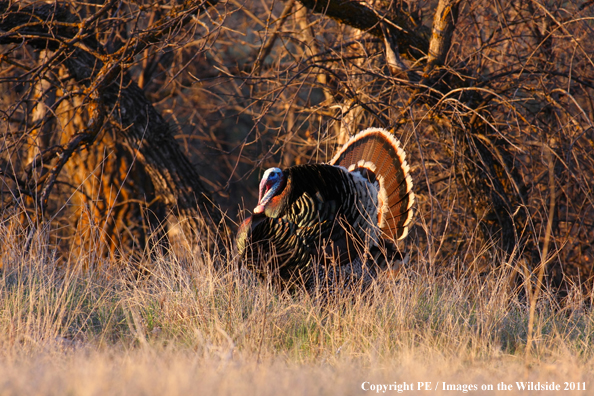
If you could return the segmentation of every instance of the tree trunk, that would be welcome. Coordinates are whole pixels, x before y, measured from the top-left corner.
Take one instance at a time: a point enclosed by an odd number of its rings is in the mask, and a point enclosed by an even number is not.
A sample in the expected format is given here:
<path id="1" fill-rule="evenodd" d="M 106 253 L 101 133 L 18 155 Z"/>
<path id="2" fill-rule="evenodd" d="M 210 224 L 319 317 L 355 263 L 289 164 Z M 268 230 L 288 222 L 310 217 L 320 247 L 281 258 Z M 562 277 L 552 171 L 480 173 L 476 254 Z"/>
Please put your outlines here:
<path id="1" fill-rule="evenodd" d="M 92 109 L 88 124 L 47 159 L 54 162 L 52 176 L 47 178 L 40 194 L 47 199 L 59 174 L 71 157 L 85 146 L 87 150 L 98 150 L 93 154 L 98 162 L 104 161 L 102 152 L 106 146 L 114 150 L 113 162 L 108 160 L 110 172 L 134 161 L 140 164 L 154 187 L 156 199 L 166 205 L 177 217 L 185 231 L 203 241 L 214 241 L 219 230 L 225 230 L 221 213 L 202 183 L 200 176 L 176 141 L 168 124 L 147 99 L 142 91 L 126 72 L 126 68 L 135 52 L 143 50 L 151 39 L 167 32 L 176 23 L 186 23 L 200 7 L 189 9 L 182 17 L 172 12 L 174 21 L 166 20 L 162 31 L 153 32 L 153 36 L 138 40 L 129 53 L 121 51 L 115 55 L 109 55 L 96 40 L 94 28 L 88 19 L 79 22 L 68 10 L 65 5 L 48 4 L 27 6 L 0 1 L 0 30 L 5 33 L 0 38 L 0 44 L 25 42 L 35 48 L 46 49 L 54 52 L 54 63 L 48 61 L 43 67 L 51 68 L 60 63 L 66 67 L 70 77 L 76 84 L 86 88 L 86 94 L 82 107 Z M 115 124 L 113 140 L 99 144 L 95 141 L 109 121 Z M 123 178 L 135 176 L 134 171 L 127 175 L 127 170 L 117 176 L 118 181 L 113 187 L 120 191 L 125 198 L 129 198 L 122 188 Z M 106 199 L 105 208 L 116 204 L 107 184 L 99 188 Z M 126 160 L 120 151 L 124 146 L 129 153 Z M 91 163 L 79 170 L 91 171 Z M 85 193 L 93 194 L 98 191 L 92 188 Z M 135 199 L 145 199 L 144 191 Z M 104 9 L 113 6 L 112 2 L 105 5 Z"/>

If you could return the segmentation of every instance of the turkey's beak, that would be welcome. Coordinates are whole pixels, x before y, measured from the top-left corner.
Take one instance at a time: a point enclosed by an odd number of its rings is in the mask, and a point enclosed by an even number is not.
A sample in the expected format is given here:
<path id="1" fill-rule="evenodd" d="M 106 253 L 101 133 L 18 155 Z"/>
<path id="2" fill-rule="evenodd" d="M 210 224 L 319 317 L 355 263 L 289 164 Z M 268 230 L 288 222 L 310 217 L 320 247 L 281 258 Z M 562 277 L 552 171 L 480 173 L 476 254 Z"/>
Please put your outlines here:
<path id="1" fill-rule="evenodd" d="M 260 181 L 259 192 L 259 197 L 258 204 L 260 205 L 267 192 L 268 192 L 271 187 L 272 184 L 266 179 L 262 179 L 261 183 Z"/>
<path id="2" fill-rule="evenodd" d="M 253 213 L 258 214 L 263 213 L 265 208 L 264 207 L 265 204 L 269 201 L 270 197 L 267 197 L 268 192 L 270 191 L 274 184 L 274 182 L 269 180 L 263 180 L 260 186 L 259 200 L 258 204 L 254 210 Z"/>

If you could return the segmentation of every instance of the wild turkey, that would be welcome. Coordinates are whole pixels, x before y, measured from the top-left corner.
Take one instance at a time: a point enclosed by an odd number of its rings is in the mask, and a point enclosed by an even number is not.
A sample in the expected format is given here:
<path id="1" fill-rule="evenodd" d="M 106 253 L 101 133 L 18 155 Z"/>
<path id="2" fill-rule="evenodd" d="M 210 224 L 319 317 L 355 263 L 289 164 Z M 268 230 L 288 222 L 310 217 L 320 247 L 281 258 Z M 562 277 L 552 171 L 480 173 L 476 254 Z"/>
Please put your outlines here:
<path id="1" fill-rule="evenodd" d="M 271 168 L 265 171 L 259 186 L 259 201 L 251 216 L 241 224 L 237 237 L 237 247 L 243 265 L 263 278 L 271 277 L 272 282 L 282 288 L 291 288 L 301 283 L 310 291 L 321 285 L 333 288 L 358 284 L 367 285 L 399 255 L 392 241 L 406 237 L 413 212 L 414 195 L 408 166 L 398 140 L 387 131 L 379 128 L 369 128 L 352 137 L 328 164 L 315 164 L 294 166 L 287 169 Z"/>

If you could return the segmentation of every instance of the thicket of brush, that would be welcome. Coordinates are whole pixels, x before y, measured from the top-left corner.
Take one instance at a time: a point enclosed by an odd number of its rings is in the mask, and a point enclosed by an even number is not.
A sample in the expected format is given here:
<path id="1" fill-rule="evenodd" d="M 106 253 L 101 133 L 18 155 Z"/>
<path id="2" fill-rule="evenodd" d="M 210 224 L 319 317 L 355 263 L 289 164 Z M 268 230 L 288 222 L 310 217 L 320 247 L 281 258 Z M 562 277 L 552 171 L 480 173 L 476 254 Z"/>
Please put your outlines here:
<path id="1" fill-rule="evenodd" d="M 541 280 L 564 294 L 578 283 L 588 294 L 594 274 L 594 202 L 592 190 L 594 183 L 594 84 L 591 2 L 532 1 L 470 2 L 456 0 L 351 2 L 348 8 L 331 6 L 336 0 L 269 2 L 189 2 L 172 7 L 162 2 L 130 2 L 124 0 L 99 5 L 74 1 L 53 6 L 37 1 L 0 2 L 1 89 L 0 192 L 3 219 L 33 231 L 50 225 L 52 241 L 66 257 L 75 248 L 85 253 L 99 236 L 102 256 L 114 258 L 152 249 L 148 234 L 175 216 L 188 235 L 231 237 L 243 210 L 256 206 L 258 176 L 268 167 L 327 161 L 350 134 L 371 126 L 390 128 L 403 144 L 415 183 L 417 216 L 408 241 L 421 247 L 411 251 L 436 268 L 466 274 L 469 254 L 482 247 L 491 258 L 502 255 L 536 284 Z M 497 269 L 489 265 L 479 272 Z"/>

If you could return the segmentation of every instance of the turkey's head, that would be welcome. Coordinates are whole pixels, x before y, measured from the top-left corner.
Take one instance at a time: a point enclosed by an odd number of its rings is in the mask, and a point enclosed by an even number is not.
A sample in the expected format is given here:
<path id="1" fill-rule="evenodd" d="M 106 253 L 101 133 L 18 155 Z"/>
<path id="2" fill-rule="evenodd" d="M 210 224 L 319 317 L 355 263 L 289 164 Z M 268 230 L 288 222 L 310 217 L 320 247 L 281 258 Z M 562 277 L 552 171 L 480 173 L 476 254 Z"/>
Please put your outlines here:
<path id="1" fill-rule="evenodd" d="M 276 204 L 275 199 L 283 190 L 285 185 L 285 177 L 281 169 L 277 168 L 270 168 L 265 171 L 259 186 L 259 199 L 258 204 L 254 210 L 254 214 L 259 214 L 264 213 L 266 209 L 272 201 L 273 206 Z"/>

